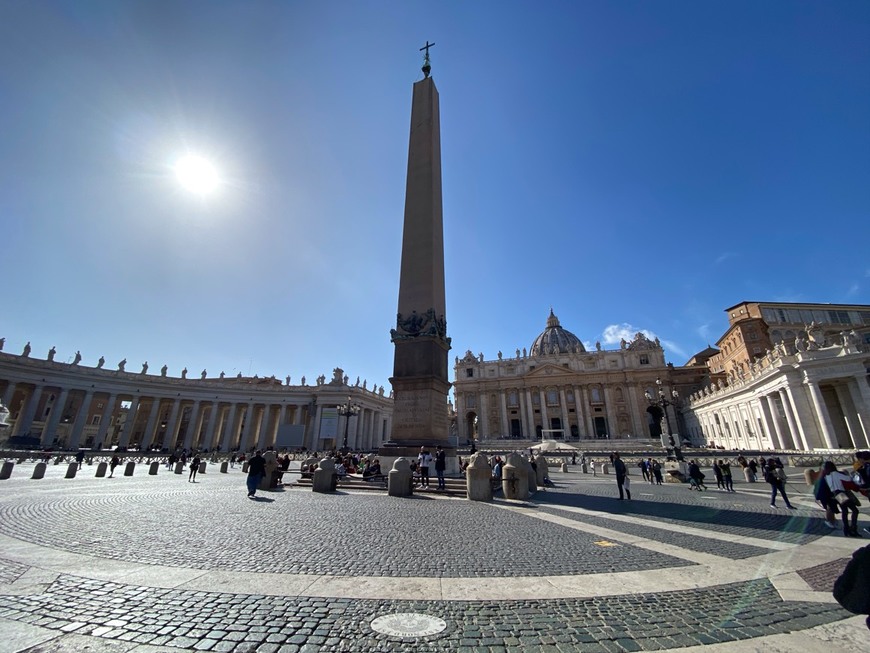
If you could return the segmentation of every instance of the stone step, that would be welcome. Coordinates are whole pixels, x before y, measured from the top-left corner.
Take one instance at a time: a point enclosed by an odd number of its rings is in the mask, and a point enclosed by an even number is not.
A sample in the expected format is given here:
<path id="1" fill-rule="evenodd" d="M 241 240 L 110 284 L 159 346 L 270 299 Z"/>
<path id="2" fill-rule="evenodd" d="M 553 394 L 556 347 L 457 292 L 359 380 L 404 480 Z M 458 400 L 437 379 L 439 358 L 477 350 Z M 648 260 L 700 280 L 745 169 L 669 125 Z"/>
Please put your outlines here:
<path id="1" fill-rule="evenodd" d="M 437 480 L 433 479 L 428 488 L 417 485 L 414 488 L 414 493 L 453 496 L 467 496 L 467 490 L 465 478 L 446 478 L 445 482 L 446 490 L 437 490 Z M 347 478 L 338 482 L 337 490 L 349 490 L 378 491 L 386 493 L 387 489 L 386 482 L 372 482 L 355 478 Z M 293 483 L 294 487 L 310 488 L 312 484 L 311 478 L 299 478 Z"/>

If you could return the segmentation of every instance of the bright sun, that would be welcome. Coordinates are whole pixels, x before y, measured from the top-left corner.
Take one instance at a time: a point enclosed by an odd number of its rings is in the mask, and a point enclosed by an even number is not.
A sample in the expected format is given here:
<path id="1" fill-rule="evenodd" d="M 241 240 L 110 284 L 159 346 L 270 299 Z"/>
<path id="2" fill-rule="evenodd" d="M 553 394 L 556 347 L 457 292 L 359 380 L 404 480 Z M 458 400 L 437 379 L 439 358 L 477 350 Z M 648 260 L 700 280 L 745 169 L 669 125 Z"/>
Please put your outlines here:
<path id="1" fill-rule="evenodd" d="M 213 165 L 207 160 L 199 156 L 188 154 L 179 159 L 174 167 L 175 174 L 182 186 L 191 192 L 202 195 L 208 194 L 214 191 L 219 184 L 218 175 Z"/>

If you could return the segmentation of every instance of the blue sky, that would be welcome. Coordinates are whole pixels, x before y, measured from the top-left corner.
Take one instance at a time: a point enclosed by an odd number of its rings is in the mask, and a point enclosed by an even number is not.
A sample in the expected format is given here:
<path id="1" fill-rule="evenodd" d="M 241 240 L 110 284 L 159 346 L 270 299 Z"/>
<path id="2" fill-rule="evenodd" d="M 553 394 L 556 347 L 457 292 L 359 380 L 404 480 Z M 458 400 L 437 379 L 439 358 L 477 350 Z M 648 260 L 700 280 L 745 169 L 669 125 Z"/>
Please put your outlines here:
<path id="1" fill-rule="evenodd" d="M 0 280 L 0 332 L 12 352 L 29 340 L 40 358 L 54 345 L 62 362 L 81 349 L 84 365 L 128 359 L 128 369 L 208 371 L 312 379 L 337 367 L 380 386 L 391 376 L 401 242 L 411 85 L 420 78 L 421 44 L 432 40 L 433 75 L 440 90 L 448 330 L 457 356 L 470 349 L 489 358 L 531 345 L 552 306 L 564 326 L 586 342 L 617 348 L 621 335 L 643 329 L 660 337 L 675 365 L 716 340 L 726 328 L 725 308 L 743 300 L 870 303 L 870 3 L 864 2 L 359 2 L 6 2 L 0 3 Z M 203 197 L 181 189 L 171 166 L 186 151 L 212 159 L 223 181 L 218 193 Z"/>

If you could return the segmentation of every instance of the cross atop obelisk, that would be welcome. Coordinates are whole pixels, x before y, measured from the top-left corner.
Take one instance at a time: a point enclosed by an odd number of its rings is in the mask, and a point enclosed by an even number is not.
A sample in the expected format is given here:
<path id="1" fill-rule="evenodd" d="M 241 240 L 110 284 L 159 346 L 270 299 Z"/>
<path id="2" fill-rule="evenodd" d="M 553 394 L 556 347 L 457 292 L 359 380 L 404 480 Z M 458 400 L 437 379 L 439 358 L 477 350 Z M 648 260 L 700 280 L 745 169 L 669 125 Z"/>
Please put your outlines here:
<path id="1" fill-rule="evenodd" d="M 416 455 L 420 446 L 433 447 L 438 443 L 448 448 L 447 394 L 449 390 L 447 356 L 451 340 L 447 338 L 442 205 L 439 96 L 433 79 L 428 76 L 428 49 L 434 45 L 428 42 L 423 49 L 427 54 L 423 70 L 427 77 L 413 84 L 413 89 L 397 319 L 390 337 L 395 346 L 393 375 L 391 381 L 394 392 L 394 408 L 390 438 L 378 455 L 389 457 Z"/>
<path id="2" fill-rule="evenodd" d="M 425 78 L 428 78 L 431 70 L 431 67 L 429 53 L 429 48 L 434 46 L 436 44 L 432 43 L 430 44 L 427 39 L 425 46 L 420 48 L 420 52 L 425 50 L 424 63 L 422 69 Z"/>

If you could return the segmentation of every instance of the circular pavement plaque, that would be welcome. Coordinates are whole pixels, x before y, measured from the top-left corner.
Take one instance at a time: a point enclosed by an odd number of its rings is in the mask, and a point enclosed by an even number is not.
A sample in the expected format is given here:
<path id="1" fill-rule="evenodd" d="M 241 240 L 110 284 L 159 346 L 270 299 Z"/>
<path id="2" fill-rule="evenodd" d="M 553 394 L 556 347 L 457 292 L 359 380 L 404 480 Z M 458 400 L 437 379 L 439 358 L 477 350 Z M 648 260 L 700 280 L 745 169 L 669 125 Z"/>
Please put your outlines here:
<path id="1" fill-rule="evenodd" d="M 371 622 L 371 628 L 377 632 L 393 637 L 402 638 L 419 638 L 437 634 L 445 630 L 447 625 L 443 619 L 418 613 L 395 613 L 378 617 Z"/>

